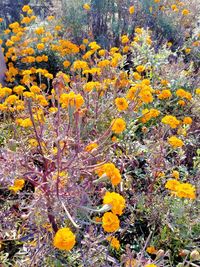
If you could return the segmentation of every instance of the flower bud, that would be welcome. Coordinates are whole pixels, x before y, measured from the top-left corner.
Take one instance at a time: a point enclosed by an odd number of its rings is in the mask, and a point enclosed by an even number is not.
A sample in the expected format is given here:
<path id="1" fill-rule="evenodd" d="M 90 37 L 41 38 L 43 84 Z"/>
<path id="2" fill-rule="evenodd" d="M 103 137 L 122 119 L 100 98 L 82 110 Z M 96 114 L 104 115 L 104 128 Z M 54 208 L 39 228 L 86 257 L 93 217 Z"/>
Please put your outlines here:
<path id="1" fill-rule="evenodd" d="M 165 253 L 164 250 L 161 249 L 157 251 L 159 252 L 156 253 L 156 259 L 162 258 L 163 257 Z"/>
<path id="2" fill-rule="evenodd" d="M 200 260 L 200 254 L 197 250 L 193 250 L 190 255 L 190 259 L 194 261 L 199 260 Z"/>

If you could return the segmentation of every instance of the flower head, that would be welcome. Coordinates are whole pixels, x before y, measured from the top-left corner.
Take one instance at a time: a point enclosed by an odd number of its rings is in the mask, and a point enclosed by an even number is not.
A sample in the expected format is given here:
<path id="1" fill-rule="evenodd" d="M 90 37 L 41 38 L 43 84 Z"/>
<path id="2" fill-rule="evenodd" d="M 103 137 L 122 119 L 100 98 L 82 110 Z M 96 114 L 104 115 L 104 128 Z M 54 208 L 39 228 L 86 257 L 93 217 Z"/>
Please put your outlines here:
<path id="1" fill-rule="evenodd" d="M 168 125 L 172 128 L 174 129 L 175 128 L 179 126 L 180 122 L 180 121 L 176 119 L 177 118 L 171 115 L 166 115 L 166 116 L 162 118 L 161 122 Z"/>
<path id="2" fill-rule="evenodd" d="M 119 220 L 117 216 L 111 212 L 107 212 L 103 215 L 102 220 L 102 226 L 105 232 L 114 232 L 118 230 L 120 225 L 118 224 L 120 224 Z"/>
<path id="3" fill-rule="evenodd" d="M 55 247 L 61 250 L 67 250 L 67 251 L 71 250 L 74 246 L 76 242 L 75 240 L 75 236 L 69 228 L 60 228 L 56 233 L 54 237 L 53 242 L 54 247 Z"/>
<path id="4" fill-rule="evenodd" d="M 168 138 L 168 142 L 173 148 L 182 147 L 184 145 L 183 141 L 175 136 L 170 136 L 172 137 Z"/>
<path id="5" fill-rule="evenodd" d="M 118 111 L 123 111 L 127 109 L 128 108 L 128 104 L 125 98 L 116 98 L 115 100 L 115 104 L 117 107 Z"/>
<path id="6" fill-rule="evenodd" d="M 133 14 L 135 10 L 134 6 L 130 6 L 129 9 L 129 13 L 132 14 Z"/>
<path id="7" fill-rule="evenodd" d="M 122 118 L 118 118 L 112 121 L 112 128 L 111 128 L 114 133 L 119 134 L 123 132 L 126 128 L 126 123 Z"/>
<path id="8" fill-rule="evenodd" d="M 8 189 L 15 192 L 15 194 L 18 190 L 19 191 L 24 187 L 25 181 L 24 179 L 17 179 L 14 181 L 14 185 L 9 187 Z"/>
<path id="9" fill-rule="evenodd" d="M 109 240 L 111 247 L 112 247 L 117 250 L 121 249 L 120 248 L 120 243 L 118 239 L 114 237 L 110 236 L 109 236 L 105 239 L 107 239 L 108 242 Z"/>
<path id="10" fill-rule="evenodd" d="M 103 204 L 109 204 L 111 206 L 111 210 L 114 214 L 118 215 L 122 215 L 123 211 L 125 207 L 125 199 L 119 194 L 114 192 L 110 193 L 111 192 L 106 192 L 106 193 L 103 199 Z"/>

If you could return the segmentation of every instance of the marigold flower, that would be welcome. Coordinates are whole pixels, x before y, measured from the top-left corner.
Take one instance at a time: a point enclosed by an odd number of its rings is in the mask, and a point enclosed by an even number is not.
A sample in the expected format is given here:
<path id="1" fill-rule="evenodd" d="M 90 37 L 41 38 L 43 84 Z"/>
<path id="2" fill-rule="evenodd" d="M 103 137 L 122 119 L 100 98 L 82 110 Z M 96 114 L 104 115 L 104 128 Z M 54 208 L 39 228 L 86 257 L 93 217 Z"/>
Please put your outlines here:
<path id="1" fill-rule="evenodd" d="M 191 52 L 191 48 L 186 48 L 185 51 L 186 54 L 189 54 Z"/>
<path id="2" fill-rule="evenodd" d="M 173 129 L 178 127 L 180 123 L 180 121 L 175 118 L 177 117 L 170 115 L 166 115 L 166 116 L 162 118 L 161 122 L 168 125 L 172 128 L 173 128 Z"/>
<path id="3" fill-rule="evenodd" d="M 185 104 L 186 104 L 184 100 L 179 100 L 178 103 L 180 106 L 185 106 Z"/>
<path id="4" fill-rule="evenodd" d="M 90 152 L 97 148 L 98 146 L 98 144 L 96 143 L 92 143 L 88 145 L 87 145 L 85 149 L 85 151 Z"/>
<path id="5" fill-rule="evenodd" d="M 192 96 L 191 94 L 183 89 L 179 89 L 176 91 L 176 95 L 182 98 L 187 98 L 185 99 L 191 100 Z"/>
<path id="6" fill-rule="evenodd" d="M 56 233 L 54 237 L 53 242 L 54 247 L 55 247 L 61 250 L 67 250 L 67 251 L 71 250 L 74 246 L 76 242 L 75 237 L 75 236 L 72 231 L 68 228 L 60 228 Z"/>
<path id="7" fill-rule="evenodd" d="M 197 88 L 195 91 L 196 94 L 199 95 L 200 95 L 200 88 Z"/>
<path id="8" fill-rule="evenodd" d="M 145 267 L 159 267 L 157 265 L 153 264 L 149 264 L 145 265 Z"/>
<path id="9" fill-rule="evenodd" d="M 108 242 L 109 240 L 111 247 L 112 247 L 117 250 L 121 249 L 120 248 L 120 243 L 118 239 L 114 237 L 110 236 L 106 238 Z"/>
<path id="10" fill-rule="evenodd" d="M 188 183 L 180 183 L 176 189 L 177 195 L 178 197 L 182 198 L 186 198 L 195 199 L 196 197 L 196 190 L 194 186 Z"/>
<path id="11" fill-rule="evenodd" d="M 141 73 L 145 70 L 145 66 L 141 65 L 140 65 L 136 67 L 137 72 Z"/>
<path id="12" fill-rule="evenodd" d="M 170 181 L 169 179 L 165 185 L 165 188 L 170 189 L 168 190 L 176 191 L 180 183 L 180 182 L 174 179 L 170 179 Z"/>
<path id="13" fill-rule="evenodd" d="M 129 41 L 129 39 L 127 35 L 123 35 L 121 38 L 122 45 L 123 44 L 130 42 Z"/>
<path id="14" fill-rule="evenodd" d="M 32 138 L 28 140 L 29 143 L 31 147 L 37 147 L 38 145 L 38 143 L 36 139 Z"/>
<path id="15" fill-rule="evenodd" d="M 70 66 L 71 65 L 70 61 L 66 60 L 63 62 L 63 66 L 66 68 Z"/>
<path id="16" fill-rule="evenodd" d="M 84 9 L 86 10 L 90 10 L 91 8 L 89 4 L 85 3 L 83 6 Z"/>
<path id="17" fill-rule="evenodd" d="M 125 200 L 120 194 L 113 192 L 109 193 L 111 192 L 106 192 L 106 193 L 103 199 L 103 204 L 107 204 L 111 206 L 111 210 L 114 214 L 118 215 L 122 215 L 123 211 L 125 207 Z"/>
<path id="18" fill-rule="evenodd" d="M 183 124 L 190 124 L 188 125 L 192 124 L 192 118 L 190 117 L 184 117 L 183 120 Z"/>
<path id="19" fill-rule="evenodd" d="M 99 90 L 101 85 L 100 82 L 96 82 L 90 81 L 92 82 L 89 82 L 84 85 L 84 89 L 86 92 L 90 92 L 95 89 L 98 90 Z"/>
<path id="20" fill-rule="evenodd" d="M 8 189 L 14 191 L 16 193 L 18 191 L 19 191 L 24 187 L 25 181 L 24 179 L 17 179 L 14 181 L 14 185 L 9 187 Z"/>
<path id="21" fill-rule="evenodd" d="M 182 15 L 186 16 L 190 14 L 188 13 L 190 13 L 188 9 L 183 9 L 182 11 Z"/>
<path id="22" fill-rule="evenodd" d="M 74 106 L 78 109 L 84 104 L 84 100 L 82 96 L 80 94 L 76 94 L 72 91 L 67 94 L 65 93 L 61 94 L 60 99 L 60 103 L 61 103 L 63 108 L 67 108 L 69 106 L 74 107 Z"/>
<path id="23" fill-rule="evenodd" d="M 117 107 L 118 111 L 123 111 L 127 109 L 128 108 L 128 104 L 125 98 L 116 98 L 115 101 L 115 103 Z"/>
<path id="24" fill-rule="evenodd" d="M 89 68 L 87 62 L 78 60 L 73 63 L 74 70 L 81 69 L 85 70 Z"/>
<path id="25" fill-rule="evenodd" d="M 129 9 L 129 13 L 132 14 L 133 14 L 135 10 L 134 6 L 130 6 Z"/>
<path id="26" fill-rule="evenodd" d="M 23 92 L 26 88 L 24 86 L 18 85 L 19 86 L 15 86 L 13 90 L 13 91 L 19 95 L 23 93 Z"/>
<path id="27" fill-rule="evenodd" d="M 107 212 L 103 215 L 102 220 L 102 226 L 105 232 L 114 232 L 118 230 L 120 226 L 120 224 L 119 220 L 117 216 L 111 212 Z"/>
<path id="28" fill-rule="evenodd" d="M 36 94 L 40 93 L 41 89 L 37 86 L 34 85 L 30 87 L 30 91 L 35 94 Z"/>
<path id="29" fill-rule="evenodd" d="M 43 43 L 39 43 L 38 45 L 37 43 L 37 49 L 39 50 L 43 50 L 45 46 Z"/>
<path id="30" fill-rule="evenodd" d="M 107 163 L 105 164 L 96 170 L 96 173 L 100 176 L 101 176 L 105 173 L 108 178 L 110 178 L 112 185 L 116 186 L 117 185 L 121 182 L 121 175 L 119 171 L 115 166 L 113 163 Z"/>
<path id="31" fill-rule="evenodd" d="M 180 175 L 179 176 L 179 172 L 175 170 L 172 172 L 172 177 L 173 177 L 178 180 Z"/>
<path id="32" fill-rule="evenodd" d="M 183 141 L 175 136 L 170 136 L 172 137 L 168 138 L 168 142 L 173 148 L 182 147 L 184 145 Z"/>
<path id="33" fill-rule="evenodd" d="M 30 10 L 30 6 L 28 5 L 24 5 L 22 9 L 23 12 L 28 12 Z"/>
<path id="34" fill-rule="evenodd" d="M 158 97 L 159 99 L 163 99 L 170 98 L 172 95 L 170 90 L 166 89 L 167 90 L 162 90 Z"/>
<path id="35" fill-rule="evenodd" d="M 157 252 L 157 251 L 154 246 L 151 246 L 147 247 L 146 251 L 150 254 L 156 254 Z"/>
<path id="36" fill-rule="evenodd" d="M 113 120 L 111 124 L 112 126 L 112 128 L 111 128 L 114 133 L 119 134 L 123 132 L 126 128 L 126 123 L 122 118 L 118 118 L 114 120 Z"/>

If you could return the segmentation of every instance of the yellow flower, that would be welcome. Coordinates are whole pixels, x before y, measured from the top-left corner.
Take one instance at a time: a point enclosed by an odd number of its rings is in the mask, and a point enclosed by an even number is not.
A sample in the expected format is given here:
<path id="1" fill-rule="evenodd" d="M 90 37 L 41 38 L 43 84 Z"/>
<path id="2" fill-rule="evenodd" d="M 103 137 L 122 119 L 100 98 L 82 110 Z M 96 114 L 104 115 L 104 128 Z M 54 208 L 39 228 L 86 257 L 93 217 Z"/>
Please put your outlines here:
<path id="1" fill-rule="evenodd" d="M 120 243 L 118 239 L 114 237 L 110 236 L 109 236 L 105 239 L 107 239 L 108 242 L 109 240 L 111 247 L 112 247 L 117 250 L 121 249 L 120 248 Z"/>
<path id="2" fill-rule="evenodd" d="M 184 117 L 183 122 L 183 124 L 190 124 L 188 125 L 192 124 L 192 118 L 190 117 Z"/>
<path id="3" fill-rule="evenodd" d="M 110 193 L 111 192 L 106 192 L 106 193 L 103 199 L 103 204 L 107 204 L 111 206 L 111 210 L 114 214 L 118 215 L 122 215 L 123 211 L 125 207 L 125 199 L 119 194 L 114 192 Z"/>
<path id="4" fill-rule="evenodd" d="M 191 52 L 191 48 L 186 48 L 185 51 L 186 54 L 189 54 Z"/>
<path id="5" fill-rule="evenodd" d="M 126 122 L 121 118 L 116 118 L 118 119 L 114 119 L 111 124 L 112 126 L 112 128 L 111 128 L 114 133 L 119 134 L 123 132 L 126 128 Z"/>
<path id="6" fill-rule="evenodd" d="M 172 177 L 173 177 L 178 180 L 179 178 L 179 172 L 175 170 L 172 172 Z"/>
<path id="7" fill-rule="evenodd" d="M 30 6 L 26 5 L 24 5 L 22 9 L 23 12 L 28 12 L 30 10 Z"/>
<path id="8" fill-rule="evenodd" d="M 130 6 L 129 11 L 130 14 L 133 14 L 135 9 L 134 6 Z"/>
<path id="9" fill-rule="evenodd" d="M 166 115 L 166 116 L 162 118 L 161 122 L 168 125 L 172 128 L 174 129 L 175 128 L 179 126 L 180 122 L 180 121 L 176 119 L 177 118 L 171 115 Z"/>
<path id="10" fill-rule="evenodd" d="M 115 166 L 113 163 L 107 163 L 105 164 L 96 170 L 96 173 L 100 176 L 104 175 L 102 174 L 106 174 L 106 175 L 111 181 L 112 185 L 116 186 L 117 185 L 121 182 L 121 176 L 120 172 Z"/>
<path id="11" fill-rule="evenodd" d="M 101 84 L 98 82 L 94 82 L 93 81 L 86 83 L 84 86 L 84 90 L 87 92 L 89 92 L 95 89 L 98 90 L 100 89 Z"/>
<path id="12" fill-rule="evenodd" d="M 69 62 L 71 61 L 66 60 L 63 62 L 63 65 L 65 68 L 69 67 L 71 63 Z"/>
<path id="13" fill-rule="evenodd" d="M 68 106 L 74 107 L 74 106 L 78 109 L 84 104 L 84 100 L 82 96 L 80 94 L 76 94 L 72 91 L 67 94 L 63 93 L 62 95 L 61 93 L 60 99 L 60 103 L 61 103 L 63 108 L 68 108 Z"/>
<path id="14" fill-rule="evenodd" d="M 36 94 L 40 93 L 41 89 L 37 86 L 33 85 L 35 86 L 31 86 L 30 89 L 30 91 L 35 94 Z"/>
<path id="15" fill-rule="evenodd" d="M 195 91 L 196 94 L 199 95 L 200 95 L 200 88 L 197 88 Z"/>
<path id="16" fill-rule="evenodd" d="M 176 189 L 177 195 L 178 197 L 185 198 L 195 199 L 196 197 L 196 192 L 195 192 L 196 190 L 194 186 L 188 183 L 180 183 Z"/>
<path id="17" fill-rule="evenodd" d="M 188 13 L 190 13 L 188 9 L 183 9 L 182 11 L 182 15 L 186 16 L 190 14 Z"/>
<path id="18" fill-rule="evenodd" d="M 184 145 L 183 141 L 175 136 L 170 136 L 172 137 L 168 138 L 168 142 L 173 148 L 182 147 Z"/>
<path id="19" fill-rule="evenodd" d="M 16 86 L 15 86 L 13 90 L 13 91 L 19 95 L 22 94 L 25 89 L 25 87 L 20 85 Z"/>
<path id="20" fill-rule="evenodd" d="M 37 147 L 38 145 L 38 143 L 36 139 L 32 138 L 33 139 L 29 139 L 28 141 L 31 147 Z"/>
<path id="21" fill-rule="evenodd" d="M 123 35 L 122 37 L 121 35 L 121 40 L 122 44 L 124 44 L 129 42 L 129 39 L 127 35 Z"/>
<path id="22" fill-rule="evenodd" d="M 115 101 L 115 103 L 117 107 L 118 111 L 123 111 L 127 109 L 128 108 L 128 104 L 125 98 L 116 98 Z"/>
<path id="23" fill-rule="evenodd" d="M 186 104 L 184 100 L 179 100 L 178 103 L 180 106 L 185 106 L 185 104 Z"/>
<path id="24" fill-rule="evenodd" d="M 145 265 L 145 267 L 159 267 L 157 265 L 153 264 L 149 264 Z"/>
<path id="25" fill-rule="evenodd" d="M 81 69 L 85 70 L 88 69 L 88 65 L 87 62 L 78 60 L 73 63 L 74 70 Z"/>
<path id="26" fill-rule="evenodd" d="M 114 232 L 118 230 L 120 226 L 120 224 L 119 220 L 117 216 L 111 212 L 107 212 L 103 215 L 102 220 L 102 226 L 105 232 Z"/>
<path id="27" fill-rule="evenodd" d="M 85 3 L 83 6 L 84 9 L 86 10 L 90 10 L 91 8 L 89 4 Z"/>
<path id="28" fill-rule="evenodd" d="M 47 19 L 49 21 L 53 20 L 54 19 L 56 18 L 53 16 L 48 16 Z"/>
<path id="29" fill-rule="evenodd" d="M 96 143 L 93 143 L 89 144 L 87 147 L 86 145 L 85 151 L 90 152 L 97 148 L 98 146 L 98 144 Z"/>
<path id="30" fill-rule="evenodd" d="M 136 67 L 137 72 L 141 73 L 145 70 L 145 66 L 141 65 L 140 65 Z"/>
<path id="31" fill-rule="evenodd" d="M 182 98 L 187 98 L 185 99 L 191 100 L 192 96 L 191 94 L 183 89 L 179 89 L 176 91 L 176 95 Z"/>
<path id="32" fill-rule="evenodd" d="M 38 45 L 37 43 L 37 49 L 39 50 L 43 50 L 45 46 L 43 43 L 39 43 Z"/>
<path id="33" fill-rule="evenodd" d="M 167 90 L 162 90 L 158 97 L 159 99 L 163 99 L 170 98 L 172 94 L 171 95 L 171 91 L 166 89 Z"/>
<path id="34" fill-rule="evenodd" d="M 54 247 L 55 247 L 61 250 L 65 250 L 67 251 L 71 250 L 74 246 L 76 242 L 75 237 L 75 236 L 69 228 L 60 228 L 56 233 L 54 237 L 53 242 Z"/>
<path id="35" fill-rule="evenodd" d="M 170 181 L 169 179 L 165 185 L 165 188 L 170 189 L 168 190 L 176 191 L 180 183 L 180 182 L 174 179 L 170 179 Z"/>
<path id="36" fill-rule="evenodd" d="M 19 99 L 18 96 L 15 95 L 12 95 L 8 96 L 5 100 L 5 104 L 9 104 L 12 105 Z"/>
<path id="37" fill-rule="evenodd" d="M 157 251 L 154 246 L 151 246 L 147 247 L 146 251 L 150 254 L 156 254 L 157 252 Z"/>
<path id="38" fill-rule="evenodd" d="M 142 77 L 141 76 L 138 72 L 134 72 L 133 75 L 134 79 L 137 80 L 141 80 Z"/>
<path id="39" fill-rule="evenodd" d="M 18 191 L 19 191 L 24 187 L 25 181 L 24 179 L 17 179 L 14 181 L 14 185 L 9 187 L 8 189 L 14 191 L 16 193 Z"/>

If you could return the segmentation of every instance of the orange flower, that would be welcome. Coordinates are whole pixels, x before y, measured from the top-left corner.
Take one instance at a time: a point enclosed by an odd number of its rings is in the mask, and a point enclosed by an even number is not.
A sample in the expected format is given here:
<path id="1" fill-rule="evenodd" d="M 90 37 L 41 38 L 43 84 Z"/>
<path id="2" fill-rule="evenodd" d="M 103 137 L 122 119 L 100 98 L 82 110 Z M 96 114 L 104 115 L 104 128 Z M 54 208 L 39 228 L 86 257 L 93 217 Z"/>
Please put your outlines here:
<path id="1" fill-rule="evenodd" d="M 120 248 L 120 243 L 118 239 L 114 237 L 110 236 L 106 238 L 110 243 L 111 247 L 112 247 L 117 250 L 121 249 Z"/>
<path id="2" fill-rule="evenodd" d="M 127 109 L 128 108 L 128 104 L 125 98 L 116 98 L 115 101 L 115 103 L 117 107 L 118 111 L 123 111 Z"/>
<path id="3" fill-rule="evenodd" d="M 170 136 L 172 137 L 168 138 L 168 142 L 173 148 L 182 147 L 184 145 L 183 141 L 175 136 Z"/>
<path id="4" fill-rule="evenodd" d="M 170 181 L 169 179 L 165 185 L 165 189 L 166 188 L 170 190 L 176 191 L 177 187 L 179 186 L 180 182 L 174 179 L 170 179 Z"/>
<path id="5" fill-rule="evenodd" d="M 90 5 L 86 3 L 83 5 L 83 8 L 88 11 L 91 9 Z"/>
<path id="6" fill-rule="evenodd" d="M 130 6 L 129 11 L 130 14 L 133 14 L 135 10 L 134 6 Z"/>
<path id="7" fill-rule="evenodd" d="M 114 232 L 118 230 L 120 226 L 120 224 L 119 220 L 117 216 L 111 212 L 107 212 L 103 215 L 102 220 L 102 226 L 105 232 Z"/>
<path id="8" fill-rule="evenodd" d="M 114 214 L 118 215 L 122 215 L 123 211 L 125 207 L 125 199 L 119 194 L 114 192 L 110 193 L 111 192 L 106 192 L 106 193 L 103 199 L 103 204 L 107 204 L 111 206 L 111 209 Z"/>
<path id="9" fill-rule="evenodd" d="M 24 187 L 25 181 L 24 179 L 17 179 L 14 181 L 14 185 L 9 187 L 8 189 L 14 191 L 16 193 L 18 191 L 19 191 Z"/>
<path id="10" fill-rule="evenodd" d="M 55 247 L 61 250 L 67 250 L 67 251 L 71 250 L 74 246 L 76 242 L 75 240 L 75 236 L 71 231 L 69 228 L 60 228 L 56 233 L 54 237 L 53 242 L 54 247 Z"/>
<path id="11" fill-rule="evenodd" d="M 112 128 L 111 128 L 114 133 L 119 134 L 123 132 L 126 128 L 126 123 L 122 118 L 118 118 L 114 120 L 113 120 L 111 124 L 112 126 Z"/>

